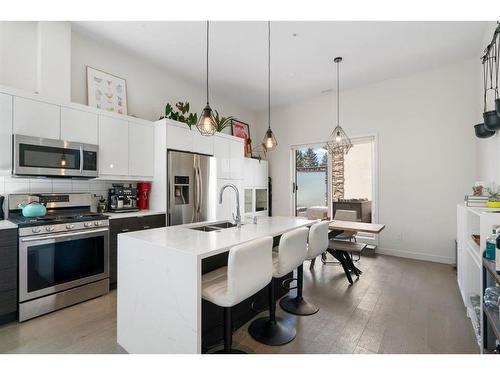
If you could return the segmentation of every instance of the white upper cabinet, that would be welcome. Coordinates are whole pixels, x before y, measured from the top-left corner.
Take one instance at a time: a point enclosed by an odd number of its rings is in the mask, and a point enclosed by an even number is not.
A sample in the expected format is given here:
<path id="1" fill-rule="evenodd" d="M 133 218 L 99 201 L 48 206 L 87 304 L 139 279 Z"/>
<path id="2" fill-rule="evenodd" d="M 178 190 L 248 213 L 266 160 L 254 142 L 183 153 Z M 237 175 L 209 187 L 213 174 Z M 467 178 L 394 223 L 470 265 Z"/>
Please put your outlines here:
<path id="1" fill-rule="evenodd" d="M 193 136 L 193 152 L 198 153 L 209 155 L 214 155 L 214 136 L 203 136 L 194 125 L 192 130 Z"/>
<path id="2" fill-rule="evenodd" d="M 10 172 L 12 163 L 11 161 L 12 155 L 12 106 L 13 100 L 12 96 L 4 94 L 0 94 L 0 174 L 5 174 Z"/>
<path id="3" fill-rule="evenodd" d="M 245 158 L 243 162 L 244 163 L 243 172 L 243 182 L 245 187 L 260 187 L 267 188 L 268 182 L 268 162 L 264 160 Z"/>
<path id="4" fill-rule="evenodd" d="M 239 139 L 229 140 L 230 152 L 230 178 L 235 179 L 243 179 L 243 172 L 244 150 L 244 143 Z"/>
<path id="5" fill-rule="evenodd" d="M 61 109 L 61 139 L 73 142 L 78 142 L 90 144 L 98 144 L 98 118 L 97 114 L 69 108 L 63 106 Z"/>
<path id="6" fill-rule="evenodd" d="M 14 133 L 38 137 L 56 139 L 60 139 L 60 106 L 39 101 L 18 97 L 14 97 L 14 102 L 13 129 Z"/>
<path id="7" fill-rule="evenodd" d="M 214 153 L 213 153 L 216 158 L 217 162 L 217 178 L 221 178 L 226 179 L 231 178 L 230 157 L 230 151 L 229 140 L 223 137 L 216 135 L 214 138 Z"/>
<path id="8" fill-rule="evenodd" d="M 129 130 L 128 121 L 106 116 L 99 116 L 99 153 L 100 165 L 99 175 L 108 175 L 121 176 L 128 175 L 129 147 Z"/>
<path id="9" fill-rule="evenodd" d="M 154 174 L 154 125 L 145 125 L 129 122 L 129 175 L 134 176 L 139 176 L 152 177 Z"/>
<path id="10" fill-rule="evenodd" d="M 259 187 L 266 187 L 267 189 L 268 183 L 268 161 L 262 160 L 261 161 L 254 159 L 252 159 L 255 163 L 254 185 L 254 186 Z"/>
<path id="11" fill-rule="evenodd" d="M 181 151 L 186 151 L 193 152 L 193 133 L 187 125 L 178 124 L 177 122 L 172 123 L 172 122 L 166 119 L 167 135 L 167 148 L 169 149 Z"/>

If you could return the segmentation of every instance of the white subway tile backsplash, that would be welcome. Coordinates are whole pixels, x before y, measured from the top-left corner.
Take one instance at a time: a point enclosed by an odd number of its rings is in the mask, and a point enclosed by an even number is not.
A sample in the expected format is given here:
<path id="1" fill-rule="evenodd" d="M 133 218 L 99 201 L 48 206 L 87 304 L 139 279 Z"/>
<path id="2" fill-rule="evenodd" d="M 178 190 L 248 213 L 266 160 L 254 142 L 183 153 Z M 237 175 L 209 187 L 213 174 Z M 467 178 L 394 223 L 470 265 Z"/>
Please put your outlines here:
<path id="1" fill-rule="evenodd" d="M 75 192 L 90 192 L 90 185 L 89 181 L 85 180 L 73 180 L 72 183 L 72 191 Z"/>
<path id="2" fill-rule="evenodd" d="M 10 176 L 6 176 L 5 179 L 5 194 L 22 193 L 26 193 L 30 192 L 30 186 L 29 179 L 27 178 L 14 178 Z"/>
<path id="3" fill-rule="evenodd" d="M 52 192 L 53 188 L 52 179 L 43 179 L 31 178 L 29 181 L 29 192 L 48 193 Z"/>
<path id="4" fill-rule="evenodd" d="M 52 186 L 53 192 L 62 193 L 67 193 L 72 192 L 72 182 L 71 180 L 59 179 L 54 179 L 52 182 Z"/>

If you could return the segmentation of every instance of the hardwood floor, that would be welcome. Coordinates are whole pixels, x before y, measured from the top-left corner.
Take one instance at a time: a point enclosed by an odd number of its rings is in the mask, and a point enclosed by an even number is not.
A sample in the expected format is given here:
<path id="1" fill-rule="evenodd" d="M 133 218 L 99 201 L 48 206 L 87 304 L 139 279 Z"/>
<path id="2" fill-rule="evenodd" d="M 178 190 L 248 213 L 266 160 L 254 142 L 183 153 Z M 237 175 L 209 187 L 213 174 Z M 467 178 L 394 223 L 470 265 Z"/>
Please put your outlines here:
<path id="1" fill-rule="evenodd" d="M 324 265 L 318 260 L 313 272 L 304 266 L 305 297 L 319 306 L 321 310 L 313 316 L 297 317 L 284 313 L 278 306 L 278 314 L 295 322 L 297 329 L 297 338 L 287 345 L 279 347 L 266 346 L 258 343 L 249 336 L 246 325 L 234 333 L 233 339 L 234 345 L 256 353 L 478 353 L 478 347 L 458 291 L 455 272 L 451 266 L 433 263 L 379 255 L 375 257 L 363 257 L 358 266 L 365 272 L 353 286 L 349 286 L 340 267 L 333 265 Z M 125 353 L 116 342 L 116 291 L 105 296 L 22 323 L 13 323 L 0 327 L 0 353 Z"/>

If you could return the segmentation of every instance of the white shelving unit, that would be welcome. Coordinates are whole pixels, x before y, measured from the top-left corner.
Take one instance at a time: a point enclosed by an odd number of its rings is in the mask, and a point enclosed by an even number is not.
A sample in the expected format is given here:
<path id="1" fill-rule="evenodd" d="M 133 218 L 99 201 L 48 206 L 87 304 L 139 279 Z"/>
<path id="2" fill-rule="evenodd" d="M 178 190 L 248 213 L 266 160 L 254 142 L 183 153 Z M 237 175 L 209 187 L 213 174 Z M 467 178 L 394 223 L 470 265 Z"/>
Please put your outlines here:
<path id="1" fill-rule="evenodd" d="M 457 206 L 457 280 L 463 301 L 467 310 L 467 314 L 471 321 L 481 352 L 483 347 L 482 340 L 483 315 L 482 306 L 482 281 L 483 279 L 482 254 L 486 246 L 486 238 L 490 235 L 493 225 L 500 225 L 500 210 L 496 209 L 469 207 L 462 204 Z M 479 296 L 479 305 L 480 311 L 479 317 L 474 308 L 471 297 L 475 295 Z M 478 246 L 472 238 L 473 234 L 480 234 L 480 242 Z"/>

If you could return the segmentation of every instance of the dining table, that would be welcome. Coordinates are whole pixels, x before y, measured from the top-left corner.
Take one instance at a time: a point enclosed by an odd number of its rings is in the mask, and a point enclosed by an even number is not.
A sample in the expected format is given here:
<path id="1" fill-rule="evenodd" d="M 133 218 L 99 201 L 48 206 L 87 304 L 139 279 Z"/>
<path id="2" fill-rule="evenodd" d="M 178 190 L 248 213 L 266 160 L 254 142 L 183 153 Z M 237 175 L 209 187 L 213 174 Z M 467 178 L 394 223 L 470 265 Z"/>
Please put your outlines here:
<path id="1" fill-rule="evenodd" d="M 329 224 L 330 231 L 329 236 L 330 240 L 329 245 L 328 252 L 335 257 L 343 268 L 346 276 L 350 284 L 354 284 L 350 273 L 352 272 L 358 277 L 363 273 L 359 268 L 355 266 L 352 257 L 353 252 L 360 254 L 362 250 L 366 248 L 367 244 L 342 240 L 336 240 L 335 237 L 344 232 L 360 232 L 374 234 L 378 234 L 385 228 L 385 224 L 371 223 L 352 221 L 332 220 Z"/>

